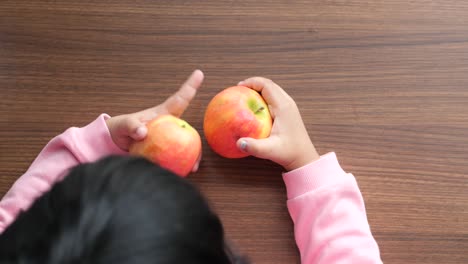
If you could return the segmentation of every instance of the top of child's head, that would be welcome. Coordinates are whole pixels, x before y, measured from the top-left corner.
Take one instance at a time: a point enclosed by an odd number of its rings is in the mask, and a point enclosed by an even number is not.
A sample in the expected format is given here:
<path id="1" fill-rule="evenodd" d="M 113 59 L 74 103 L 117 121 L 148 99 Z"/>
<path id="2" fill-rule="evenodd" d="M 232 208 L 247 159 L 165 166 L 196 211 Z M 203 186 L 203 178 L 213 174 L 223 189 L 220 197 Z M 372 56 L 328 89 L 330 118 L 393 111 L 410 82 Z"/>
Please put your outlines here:
<path id="1" fill-rule="evenodd" d="M 218 216 L 211 210 L 208 204 L 197 188 L 185 179 L 165 170 L 142 158 L 113 156 L 95 162 L 79 165 L 71 170 L 64 180 L 54 185 L 52 189 L 37 199 L 31 207 L 20 215 L 0 236 L 0 263 L 31 264 L 35 263 L 62 264 L 66 263 L 121 264 L 139 264 L 226 263 L 247 263 L 246 259 L 234 253 L 225 242 L 223 227 Z"/>

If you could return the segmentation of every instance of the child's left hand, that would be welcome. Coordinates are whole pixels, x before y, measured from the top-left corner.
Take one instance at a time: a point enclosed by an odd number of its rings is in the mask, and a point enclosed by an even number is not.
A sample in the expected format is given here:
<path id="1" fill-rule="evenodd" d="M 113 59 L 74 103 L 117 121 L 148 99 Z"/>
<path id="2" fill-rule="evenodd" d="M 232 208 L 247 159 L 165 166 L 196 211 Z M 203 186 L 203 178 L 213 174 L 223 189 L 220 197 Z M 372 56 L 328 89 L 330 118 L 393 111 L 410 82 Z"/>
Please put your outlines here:
<path id="1" fill-rule="evenodd" d="M 106 120 L 107 125 L 114 143 L 123 150 L 128 151 L 130 144 L 134 141 L 138 141 L 143 139 L 146 137 L 147 133 L 146 123 L 160 115 L 169 114 L 179 117 L 185 110 L 188 106 L 190 102 L 194 97 L 198 89 L 202 84 L 204 76 L 200 70 L 195 70 L 178 91 L 161 104 L 151 108 L 135 113 L 116 116 Z M 198 167 L 198 161 L 194 168 L 194 172 Z"/>

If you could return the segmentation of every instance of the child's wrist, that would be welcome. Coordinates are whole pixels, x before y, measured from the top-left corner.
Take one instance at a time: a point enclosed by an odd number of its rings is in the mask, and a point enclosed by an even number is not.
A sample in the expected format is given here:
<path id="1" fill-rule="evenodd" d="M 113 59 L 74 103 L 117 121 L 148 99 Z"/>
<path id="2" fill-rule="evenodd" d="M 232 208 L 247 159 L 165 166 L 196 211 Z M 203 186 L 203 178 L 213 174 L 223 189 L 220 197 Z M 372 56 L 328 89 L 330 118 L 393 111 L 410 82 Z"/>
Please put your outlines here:
<path id="1" fill-rule="evenodd" d="M 300 156 L 295 159 L 289 164 L 283 166 L 287 171 L 291 171 L 300 168 L 313 162 L 319 159 L 321 157 L 320 156 L 317 152 L 313 146 L 312 149 L 309 150 L 305 152 Z"/>

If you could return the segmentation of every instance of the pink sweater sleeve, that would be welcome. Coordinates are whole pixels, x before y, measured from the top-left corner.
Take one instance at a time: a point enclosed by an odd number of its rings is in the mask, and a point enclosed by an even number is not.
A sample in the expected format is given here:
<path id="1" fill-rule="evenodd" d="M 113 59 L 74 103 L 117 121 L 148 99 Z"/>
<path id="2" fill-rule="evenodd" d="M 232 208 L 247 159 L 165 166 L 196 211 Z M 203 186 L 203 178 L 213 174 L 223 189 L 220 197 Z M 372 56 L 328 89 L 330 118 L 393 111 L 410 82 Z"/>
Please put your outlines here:
<path id="1" fill-rule="evenodd" d="M 54 183 L 63 178 L 69 169 L 74 166 L 84 162 L 91 162 L 110 154 L 122 154 L 126 153 L 116 146 L 113 141 L 108 130 L 105 120 L 109 118 L 107 114 L 102 114 L 94 121 L 85 127 L 79 128 L 73 127 L 68 129 L 62 134 L 51 140 L 41 152 L 24 175 L 20 177 L 6 194 L 0 202 L 0 233 L 2 233 L 9 224 L 14 221 L 19 212 L 28 209 L 35 199 L 45 192 L 49 190 Z"/>
<path id="2" fill-rule="evenodd" d="M 300 252 L 302 264 L 322 263 L 320 264 L 353 263 L 365 264 L 372 263 L 382 263 L 378 246 L 372 235 L 367 219 L 363 198 L 353 175 L 345 173 L 340 166 L 334 153 L 329 153 L 318 160 L 305 166 L 287 173 L 283 174 L 288 196 L 288 208 L 294 223 L 296 242 Z"/>

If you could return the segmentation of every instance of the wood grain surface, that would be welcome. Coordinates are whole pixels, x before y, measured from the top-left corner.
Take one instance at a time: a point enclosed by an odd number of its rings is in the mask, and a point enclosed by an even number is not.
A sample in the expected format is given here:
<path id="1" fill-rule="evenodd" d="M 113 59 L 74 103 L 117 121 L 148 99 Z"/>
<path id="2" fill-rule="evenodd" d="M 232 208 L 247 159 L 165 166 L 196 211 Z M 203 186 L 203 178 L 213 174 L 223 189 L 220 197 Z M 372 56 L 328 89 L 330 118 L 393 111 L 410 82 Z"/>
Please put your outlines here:
<path id="1" fill-rule="evenodd" d="M 4 194 L 18 177 L 23 174 L 44 145 L 53 137 L 71 126 L 84 126 L 103 112 L 114 115 L 132 112 L 158 104 L 176 90 L 193 69 L 200 68 L 206 73 L 206 82 L 184 116 L 201 133 L 204 107 L 218 91 L 252 75 L 266 76 L 277 82 L 296 100 L 313 141 L 320 153 L 336 152 L 344 169 L 356 176 L 365 200 L 369 222 L 380 247 L 383 260 L 387 263 L 468 263 L 468 2 L 463 0 L 408 0 L 223 1 L 123 1 L 82 1 L 2 0 L 0 6 L 0 195 Z M 294 240 L 292 223 L 287 212 L 285 190 L 281 177 L 281 168 L 269 162 L 255 159 L 227 160 L 215 155 L 204 141 L 204 158 L 199 172 L 190 177 L 206 194 L 223 219 L 229 237 L 256 263 L 300 263 Z"/>

